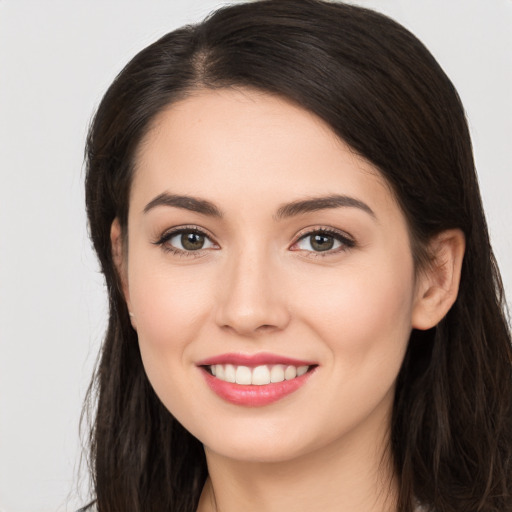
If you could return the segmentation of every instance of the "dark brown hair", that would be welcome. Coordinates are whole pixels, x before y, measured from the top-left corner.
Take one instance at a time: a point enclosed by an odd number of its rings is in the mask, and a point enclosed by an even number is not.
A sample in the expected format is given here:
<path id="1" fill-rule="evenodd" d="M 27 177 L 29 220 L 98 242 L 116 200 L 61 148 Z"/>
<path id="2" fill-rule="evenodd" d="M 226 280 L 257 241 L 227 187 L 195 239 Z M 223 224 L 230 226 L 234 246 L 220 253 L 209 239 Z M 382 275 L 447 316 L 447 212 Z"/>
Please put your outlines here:
<path id="1" fill-rule="evenodd" d="M 89 393 L 89 403 L 95 403 L 95 417 L 90 436 L 90 459 L 98 512 L 194 512 L 208 471 L 202 447 L 172 416 L 159 401 L 144 373 L 135 332 L 131 326 L 111 253 L 110 226 L 116 216 L 125 232 L 135 151 L 153 119 L 164 108 L 198 88 L 250 87 L 286 98 L 321 117 L 340 138 L 379 169 L 392 188 L 408 221 L 416 265 L 426 264 L 423 248 L 435 233 L 459 227 L 467 237 L 459 296 L 446 317 L 431 331 L 413 331 L 398 379 L 391 428 L 391 449 L 395 470 L 400 480 L 398 511 L 411 512 L 415 498 L 429 511 L 512 511 L 512 355 L 501 280 L 490 246 L 474 166 L 470 138 L 463 108 L 453 85 L 427 49 L 408 30 L 381 14 L 352 5 L 314 0 L 268 0 L 235 5 L 221 9 L 201 23 L 171 32 L 139 53 L 121 72 L 105 95 L 94 118 L 87 141 L 86 203 L 91 235 L 104 274 L 109 295 L 110 317 L 101 356 Z"/>

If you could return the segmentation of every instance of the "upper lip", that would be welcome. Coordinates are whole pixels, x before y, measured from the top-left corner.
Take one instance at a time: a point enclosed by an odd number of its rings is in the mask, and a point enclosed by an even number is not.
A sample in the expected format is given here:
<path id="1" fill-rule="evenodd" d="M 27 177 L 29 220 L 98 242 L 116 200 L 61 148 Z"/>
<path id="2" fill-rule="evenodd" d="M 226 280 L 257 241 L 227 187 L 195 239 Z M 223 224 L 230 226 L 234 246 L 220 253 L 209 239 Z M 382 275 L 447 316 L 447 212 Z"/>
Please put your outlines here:
<path id="1" fill-rule="evenodd" d="M 243 366 L 254 367 L 262 365 L 275 365 L 280 364 L 300 367 L 301 366 L 310 366 L 318 364 L 308 360 L 301 360 L 270 353 L 245 354 L 239 353 L 227 353 L 224 354 L 213 356 L 198 362 L 196 366 L 208 366 L 220 364 L 231 364 L 237 366 Z"/>

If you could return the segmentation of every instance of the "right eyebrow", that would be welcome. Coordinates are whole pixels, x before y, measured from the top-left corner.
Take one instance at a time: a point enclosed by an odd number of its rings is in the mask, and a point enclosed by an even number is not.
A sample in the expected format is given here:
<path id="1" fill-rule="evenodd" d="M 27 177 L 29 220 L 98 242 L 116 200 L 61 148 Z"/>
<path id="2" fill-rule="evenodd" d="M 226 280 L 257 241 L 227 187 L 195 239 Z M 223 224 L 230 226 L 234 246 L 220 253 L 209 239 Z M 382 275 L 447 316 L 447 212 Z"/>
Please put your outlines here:
<path id="1" fill-rule="evenodd" d="M 197 198 L 192 196 L 171 194 L 165 192 L 158 195 L 147 204 L 143 210 L 145 214 L 156 207 L 161 206 L 180 208 L 184 209 L 205 215 L 221 218 L 223 216 L 221 211 L 212 203 L 206 200 Z"/>

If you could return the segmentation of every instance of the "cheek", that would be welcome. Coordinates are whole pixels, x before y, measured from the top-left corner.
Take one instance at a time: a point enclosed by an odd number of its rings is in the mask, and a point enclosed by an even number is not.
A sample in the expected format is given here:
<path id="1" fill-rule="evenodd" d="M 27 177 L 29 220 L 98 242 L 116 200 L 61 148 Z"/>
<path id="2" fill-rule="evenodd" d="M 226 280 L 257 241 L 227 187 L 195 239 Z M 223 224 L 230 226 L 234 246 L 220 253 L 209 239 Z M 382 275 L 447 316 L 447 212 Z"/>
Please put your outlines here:
<path id="1" fill-rule="evenodd" d="M 196 389 L 197 383 L 190 379 L 190 372 L 195 370 L 192 354 L 193 347 L 208 319 L 210 288 L 201 275 L 190 267 L 190 272 L 172 272 L 168 265 L 149 264 L 147 259 L 141 259 L 140 263 L 134 256 L 130 261 L 129 280 L 130 300 L 136 315 L 136 327 L 142 360 L 148 378 L 154 390 L 162 402 L 176 417 L 186 419 L 189 414 L 190 401 L 199 394 L 200 389 Z"/>
<path id="2" fill-rule="evenodd" d="M 394 385 L 404 357 L 411 331 L 411 315 L 414 280 L 412 264 L 394 265 L 392 259 L 390 265 L 380 265 L 378 272 L 375 266 L 361 266 L 342 269 L 336 279 L 318 280 L 314 296 L 304 294 L 302 314 L 311 330 L 316 332 L 329 351 L 328 359 L 333 363 L 326 366 L 329 381 L 333 383 L 337 393 L 316 396 L 316 401 L 328 400 L 328 410 L 332 411 L 333 433 L 337 433 L 341 425 L 348 430 L 362 420 L 381 404 L 385 403 L 385 408 L 391 409 Z"/>
<path id="3" fill-rule="evenodd" d="M 148 262 L 142 262 L 139 266 L 136 260 L 131 262 L 129 274 L 129 284 L 130 298 L 133 309 L 137 311 L 137 329 L 156 334 L 179 330 L 187 326 L 194 326 L 204 314 L 206 304 L 209 300 L 210 291 L 208 282 L 201 274 L 191 267 L 186 271 L 174 272 L 165 265 L 153 266 Z"/>
<path id="4" fill-rule="evenodd" d="M 191 347 L 208 320 L 211 291 L 210 280 L 193 266 L 175 271 L 165 262 L 156 261 L 152 263 L 148 258 L 139 258 L 135 255 L 130 259 L 129 276 L 129 288 L 131 305 L 136 314 L 136 325 L 141 353 L 146 371 L 155 388 L 166 388 L 158 383 L 162 378 L 165 382 L 169 377 L 168 369 L 175 374 L 187 365 L 192 364 L 190 353 Z"/>
<path id="5" fill-rule="evenodd" d="M 322 333 L 322 338 L 329 341 L 330 348 L 333 353 L 340 350 L 351 356 L 340 360 L 349 362 L 355 368 L 354 359 L 378 361 L 401 358 L 410 335 L 413 297 L 414 277 L 412 262 L 402 256 L 395 258 L 388 256 L 388 260 L 381 259 L 379 264 L 366 264 L 341 268 L 338 275 L 316 281 L 316 294 L 305 294 L 301 307 L 311 326 Z"/>

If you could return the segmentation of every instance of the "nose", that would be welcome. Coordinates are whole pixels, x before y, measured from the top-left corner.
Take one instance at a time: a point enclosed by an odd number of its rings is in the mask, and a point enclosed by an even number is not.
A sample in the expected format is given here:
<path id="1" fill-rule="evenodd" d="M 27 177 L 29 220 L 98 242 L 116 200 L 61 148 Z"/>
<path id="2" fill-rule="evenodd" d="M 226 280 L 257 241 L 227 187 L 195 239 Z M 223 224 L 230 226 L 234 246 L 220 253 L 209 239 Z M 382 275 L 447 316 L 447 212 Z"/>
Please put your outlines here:
<path id="1" fill-rule="evenodd" d="M 248 248 L 226 261 L 226 266 L 220 279 L 218 300 L 216 306 L 216 322 L 219 327 L 245 337 L 256 337 L 262 334 L 280 331 L 286 328 L 290 320 L 290 314 L 287 302 L 286 292 L 279 266 L 265 251 Z"/>

